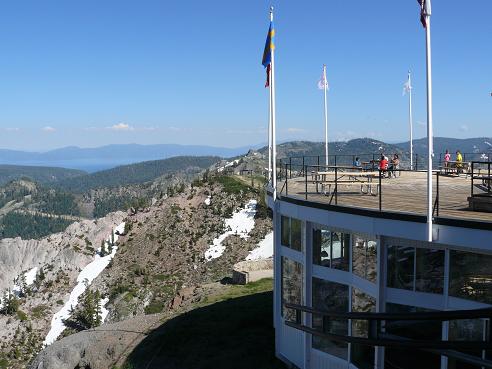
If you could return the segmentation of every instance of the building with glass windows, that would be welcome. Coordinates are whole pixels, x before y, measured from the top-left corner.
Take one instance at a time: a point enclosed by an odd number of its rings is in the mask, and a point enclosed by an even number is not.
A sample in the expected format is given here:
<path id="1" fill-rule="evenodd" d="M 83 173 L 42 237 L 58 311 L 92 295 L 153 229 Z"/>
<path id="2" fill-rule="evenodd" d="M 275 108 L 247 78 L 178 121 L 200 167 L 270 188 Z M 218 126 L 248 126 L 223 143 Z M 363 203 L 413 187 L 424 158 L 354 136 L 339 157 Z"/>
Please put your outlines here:
<path id="1" fill-rule="evenodd" d="M 467 193 L 470 189 L 470 178 L 441 176 L 437 182 L 439 210 L 434 212 L 433 242 L 426 241 L 427 227 L 425 212 L 425 183 L 419 179 L 426 174 L 409 170 L 392 179 L 377 177 L 370 183 L 375 189 L 362 189 L 367 183 L 357 183 L 359 176 L 350 183 L 350 171 L 339 169 L 332 179 L 322 178 L 305 165 L 297 170 L 285 165 L 275 201 L 270 191 L 266 197 L 273 212 L 275 253 L 274 317 L 277 356 L 293 367 L 319 369 L 359 368 L 400 369 L 460 369 L 492 367 L 492 349 L 488 350 L 492 299 L 492 214 L 467 210 Z M 451 349 L 444 347 L 447 341 L 484 343 L 480 346 L 455 345 Z M 392 343 L 385 345 L 384 341 L 421 342 L 413 347 L 401 347 Z M 357 318 L 357 312 L 387 318 L 376 321 Z M 335 190 L 326 191 L 323 181 L 336 185 Z M 459 314 L 438 320 L 445 311 Z M 430 344 L 423 348 L 422 342 L 436 342 L 436 349 Z M 476 310 L 481 313 L 475 316 L 469 310 Z M 408 316 L 419 318 L 409 321 Z"/>

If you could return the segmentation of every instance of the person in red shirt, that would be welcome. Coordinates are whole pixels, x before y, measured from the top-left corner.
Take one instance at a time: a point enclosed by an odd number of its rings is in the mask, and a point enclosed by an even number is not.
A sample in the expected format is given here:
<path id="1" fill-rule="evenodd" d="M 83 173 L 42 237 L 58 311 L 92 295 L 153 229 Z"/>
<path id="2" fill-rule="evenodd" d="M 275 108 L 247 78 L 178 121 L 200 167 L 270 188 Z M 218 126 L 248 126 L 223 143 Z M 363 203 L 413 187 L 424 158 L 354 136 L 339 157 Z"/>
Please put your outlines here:
<path id="1" fill-rule="evenodd" d="M 386 172 L 388 169 L 388 161 L 387 157 L 383 154 L 382 154 L 380 159 L 379 166 L 379 170 Z"/>

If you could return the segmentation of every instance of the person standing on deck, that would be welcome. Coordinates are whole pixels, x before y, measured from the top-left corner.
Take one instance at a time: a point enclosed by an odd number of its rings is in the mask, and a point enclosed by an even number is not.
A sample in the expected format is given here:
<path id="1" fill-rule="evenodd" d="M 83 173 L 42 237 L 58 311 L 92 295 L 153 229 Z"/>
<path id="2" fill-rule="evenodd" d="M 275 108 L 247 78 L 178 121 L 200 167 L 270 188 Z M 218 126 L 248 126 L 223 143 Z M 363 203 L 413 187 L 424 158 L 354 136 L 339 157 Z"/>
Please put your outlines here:
<path id="1" fill-rule="evenodd" d="M 462 171 L 463 163 L 462 165 L 463 159 L 462 155 L 460 151 L 461 150 L 457 150 L 456 155 L 456 162 L 457 174 L 460 174 Z"/>

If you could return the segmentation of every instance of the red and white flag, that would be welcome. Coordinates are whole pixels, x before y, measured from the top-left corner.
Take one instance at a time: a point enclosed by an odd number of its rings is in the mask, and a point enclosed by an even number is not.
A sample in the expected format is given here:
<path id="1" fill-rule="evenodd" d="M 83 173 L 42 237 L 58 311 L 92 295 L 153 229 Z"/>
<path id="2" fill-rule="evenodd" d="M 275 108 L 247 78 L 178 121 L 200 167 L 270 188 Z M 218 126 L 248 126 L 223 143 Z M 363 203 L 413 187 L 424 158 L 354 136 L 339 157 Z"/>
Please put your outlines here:
<path id="1" fill-rule="evenodd" d="M 427 28 L 427 24 L 426 17 L 431 15 L 431 0 L 417 0 L 421 8 L 420 19 L 421 22 L 424 28 Z"/>

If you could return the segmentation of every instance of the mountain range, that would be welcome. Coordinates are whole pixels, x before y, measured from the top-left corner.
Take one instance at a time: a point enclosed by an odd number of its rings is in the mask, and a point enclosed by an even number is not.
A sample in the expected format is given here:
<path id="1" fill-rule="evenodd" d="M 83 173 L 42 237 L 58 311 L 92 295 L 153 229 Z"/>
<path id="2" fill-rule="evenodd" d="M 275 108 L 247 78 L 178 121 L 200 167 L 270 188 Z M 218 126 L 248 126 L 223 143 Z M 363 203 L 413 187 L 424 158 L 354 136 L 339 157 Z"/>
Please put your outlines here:
<path id="1" fill-rule="evenodd" d="M 246 153 L 251 147 L 226 148 L 201 145 L 188 145 L 166 144 L 151 145 L 129 144 L 114 144 L 95 148 L 83 148 L 72 146 L 66 147 L 45 152 L 30 152 L 4 149 L 0 149 L 0 164 L 62 167 L 93 172 L 122 165 L 145 161 L 164 159 L 177 156 L 207 156 L 232 157 Z M 257 145 L 252 148 L 257 148 L 262 145 Z"/>

